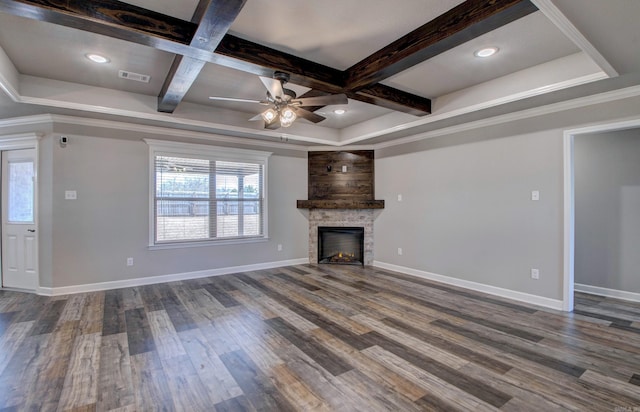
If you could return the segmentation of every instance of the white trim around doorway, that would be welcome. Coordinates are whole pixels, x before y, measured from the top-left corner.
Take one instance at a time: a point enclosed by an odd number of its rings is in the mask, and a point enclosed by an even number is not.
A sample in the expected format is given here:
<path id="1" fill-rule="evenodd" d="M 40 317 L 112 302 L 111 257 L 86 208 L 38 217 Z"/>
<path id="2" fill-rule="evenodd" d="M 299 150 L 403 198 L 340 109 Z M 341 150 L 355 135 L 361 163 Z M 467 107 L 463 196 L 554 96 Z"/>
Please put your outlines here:
<path id="1" fill-rule="evenodd" d="M 569 312 L 573 311 L 574 305 L 574 293 L 575 285 L 574 270 L 575 248 L 575 204 L 574 159 L 574 136 L 582 134 L 597 133 L 623 130 L 640 127 L 640 118 L 635 119 L 601 124 L 585 127 L 567 130 L 564 132 L 563 141 L 563 164 L 564 184 L 563 188 L 564 196 L 564 225 L 563 232 L 564 236 L 563 259 L 563 310 Z"/>

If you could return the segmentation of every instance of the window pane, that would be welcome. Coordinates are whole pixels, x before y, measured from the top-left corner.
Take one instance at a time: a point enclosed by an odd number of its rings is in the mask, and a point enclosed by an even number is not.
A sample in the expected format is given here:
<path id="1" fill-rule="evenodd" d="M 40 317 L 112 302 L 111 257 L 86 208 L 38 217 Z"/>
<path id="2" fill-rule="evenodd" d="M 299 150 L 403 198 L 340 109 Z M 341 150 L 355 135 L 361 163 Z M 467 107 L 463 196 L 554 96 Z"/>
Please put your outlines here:
<path id="1" fill-rule="evenodd" d="M 156 204 L 156 241 L 161 242 L 175 240 L 199 240 L 209 238 L 209 220 L 208 216 L 209 212 L 208 201 L 158 200 Z"/>
<path id="2" fill-rule="evenodd" d="M 156 197 L 170 197 L 209 198 L 209 160 L 183 158 L 164 156 L 156 156 Z"/>
<path id="3" fill-rule="evenodd" d="M 29 161 L 23 162 L 10 162 L 8 165 L 8 189 L 9 193 L 8 206 L 8 220 L 11 222 L 20 222 L 29 223 L 34 222 L 34 171 L 33 162 Z"/>

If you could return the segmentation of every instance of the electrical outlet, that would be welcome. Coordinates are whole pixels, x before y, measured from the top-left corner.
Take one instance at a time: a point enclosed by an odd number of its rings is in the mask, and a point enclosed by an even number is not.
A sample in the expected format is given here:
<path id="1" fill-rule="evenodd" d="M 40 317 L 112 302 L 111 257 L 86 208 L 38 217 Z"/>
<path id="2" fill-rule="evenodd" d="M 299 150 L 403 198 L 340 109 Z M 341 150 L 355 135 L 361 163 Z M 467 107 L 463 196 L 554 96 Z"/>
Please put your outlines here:
<path id="1" fill-rule="evenodd" d="M 537 280 L 539 279 L 539 270 L 534 268 L 532 268 L 531 271 L 531 278 Z"/>
<path id="2" fill-rule="evenodd" d="M 533 190 L 531 193 L 531 199 L 532 201 L 536 201 L 540 200 L 540 192 L 537 190 Z"/>
<path id="3" fill-rule="evenodd" d="M 398 194 L 397 196 L 397 200 L 398 202 L 402 202 L 403 201 L 403 197 L 402 194 Z"/>
<path id="4" fill-rule="evenodd" d="M 398 248 L 397 251 L 398 255 L 403 255 L 403 251 L 402 248 Z"/>
<path id="5" fill-rule="evenodd" d="M 126 265 L 129 266 L 133 266 L 134 264 L 134 262 L 133 257 L 128 257 L 126 261 Z"/>
<path id="6" fill-rule="evenodd" d="M 277 247 L 277 251 L 281 251 L 283 250 L 283 246 L 282 244 L 278 244 Z"/>

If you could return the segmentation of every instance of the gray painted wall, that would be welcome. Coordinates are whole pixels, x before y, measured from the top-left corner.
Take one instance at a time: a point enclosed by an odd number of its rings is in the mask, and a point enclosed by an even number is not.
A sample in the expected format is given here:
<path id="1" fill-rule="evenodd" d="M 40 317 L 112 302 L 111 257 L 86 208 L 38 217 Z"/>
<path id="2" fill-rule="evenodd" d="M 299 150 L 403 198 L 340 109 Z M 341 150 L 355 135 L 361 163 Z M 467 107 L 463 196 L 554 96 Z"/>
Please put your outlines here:
<path id="1" fill-rule="evenodd" d="M 562 132 L 556 130 L 448 146 L 434 142 L 434 149 L 386 157 L 382 150 L 376 163 L 376 196 L 386 200 L 386 207 L 375 221 L 375 260 L 387 263 L 554 299 L 562 299 L 562 202 Z M 530 268 L 540 269 L 540 280 L 531 280 Z M 531 190 L 540 190 L 540 201 L 531 201 Z M 403 248 L 403 256 L 396 254 L 399 247 Z M 396 200 L 399 194 L 403 197 L 402 203 Z"/>
<path id="2" fill-rule="evenodd" d="M 574 143 L 575 165 L 575 282 L 582 284 L 630 292 L 640 293 L 640 177 L 640 129 L 576 136 Z"/>
<path id="3" fill-rule="evenodd" d="M 41 142 L 40 159 L 40 229 L 40 258 L 41 286 L 57 287 L 180 273 L 294 259 L 307 257 L 307 220 L 296 208 L 296 199 L 307 198 L 306 157 L 270 156 L 268 173 L 269 240 L 265 242 L 160 250 L 148 250 L 149 228 L 148 146 L 140 140 L 127 140 L 71 135 L 66 149 L 57 144 L 57 135 L 49 135 Z M 77 190 L 78 200 L 72 201 L 63 199 L 65 190 Z M 134 257 L 134 267 L 126 267 L 126 257 Z M 277 244 L 283 244 L 283 251 L 277 252 Z"/>

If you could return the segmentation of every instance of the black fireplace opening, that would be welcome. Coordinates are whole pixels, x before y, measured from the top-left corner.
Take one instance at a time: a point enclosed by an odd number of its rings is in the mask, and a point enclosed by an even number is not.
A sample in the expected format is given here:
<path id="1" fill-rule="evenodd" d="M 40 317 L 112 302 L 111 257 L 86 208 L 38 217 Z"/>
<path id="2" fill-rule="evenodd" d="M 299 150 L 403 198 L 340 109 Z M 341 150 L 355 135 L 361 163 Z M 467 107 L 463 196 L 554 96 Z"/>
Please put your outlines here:
<path id="1" fill-rule="evenodd" d="M 318 227 L 318 264 L 335 264 L 358 265 L 364 266 L 364 227 Z"/>

